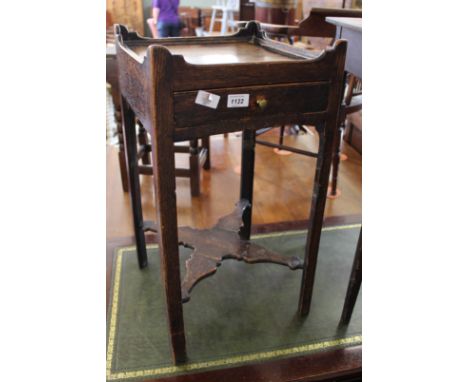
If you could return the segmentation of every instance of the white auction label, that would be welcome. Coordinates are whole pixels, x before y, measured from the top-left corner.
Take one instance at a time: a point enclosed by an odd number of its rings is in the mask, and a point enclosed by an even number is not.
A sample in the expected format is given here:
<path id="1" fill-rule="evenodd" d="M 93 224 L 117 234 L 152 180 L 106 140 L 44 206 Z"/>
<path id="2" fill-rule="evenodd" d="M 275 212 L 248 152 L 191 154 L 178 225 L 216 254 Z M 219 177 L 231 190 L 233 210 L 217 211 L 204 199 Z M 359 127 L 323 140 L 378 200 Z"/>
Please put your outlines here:
<path id="1" fill-rule="evenodd" d="M 208 107 L 214 109 L 216 109 L 218 105 L 221 96 L 214 94 L 201 90 L 199 90 L 196 97 L 195 102 L 197 104 Z"/>
<path id="2" fill-rule="evenodd" d="M 249 105 L 249 94 L 230 94 L 232 95 L 228 95 L 227 103 L 227 107 L 229 108 L 248 107 Z"/>

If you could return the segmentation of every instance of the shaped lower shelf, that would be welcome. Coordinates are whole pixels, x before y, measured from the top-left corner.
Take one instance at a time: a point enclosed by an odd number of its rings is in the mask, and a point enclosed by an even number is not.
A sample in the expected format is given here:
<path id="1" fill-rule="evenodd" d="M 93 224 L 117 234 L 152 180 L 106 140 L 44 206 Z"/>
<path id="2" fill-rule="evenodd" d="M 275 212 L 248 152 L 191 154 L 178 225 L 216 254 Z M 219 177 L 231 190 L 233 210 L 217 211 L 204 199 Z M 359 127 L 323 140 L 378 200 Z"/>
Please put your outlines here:
<path id="1" fill-rule="evenodd" d="M 215 273 L 224 259 L 235 259 L 249 263 L 269 262 L 287 266 L 293 270 L 303 268 L 303 262 L 300 258 L 284 256 L 247 240 L 243 240 L 239 235 L 240 229 L 243 225 L 243 215 L 246 208 L 250 207 L 248 200 L 240 200 L 237 204 L 234 212 L 220 219 L 215 226 L 210 229 L 196 229 L 189 227 L 180 227 L 178 231 L 179 243 L 193 250 L 189 258 L 186 262 L 186 273 L 182 285 L 182 301 L 187 302 L 190 298 L 190 292 L 199 281 Z"/>

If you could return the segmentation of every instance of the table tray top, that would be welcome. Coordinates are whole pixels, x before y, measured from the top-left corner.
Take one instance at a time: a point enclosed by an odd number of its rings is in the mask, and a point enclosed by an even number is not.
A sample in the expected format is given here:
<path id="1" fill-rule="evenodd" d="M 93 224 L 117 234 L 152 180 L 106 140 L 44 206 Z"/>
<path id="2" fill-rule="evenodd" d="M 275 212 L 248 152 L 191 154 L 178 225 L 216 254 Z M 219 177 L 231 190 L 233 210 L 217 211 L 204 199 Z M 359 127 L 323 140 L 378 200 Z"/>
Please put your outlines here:
<path id="1" fill-rule="evenodd" d="M 163 118 L 164 113 L 153 113 L 155 105 L 169 112 L 168 122 L 177 132 L 176 141 L 187 140 L 184 134 L 193 135 L 195 126 L 207 134 L 225 128 L 236 130 L 240 125 L 253 124 L 271 126 L 284 121 L 322 121 L 329 113 L 327 106 L 331 96 L 329 84 L 334 84 L 336 94 L 336 79 L 341 75 L 337 70 L 343 65 L 346 52 L 346 41 L 336 41 L 334 46 L 319 52 L 313 52 L 268 39 L 257 22 L 250 22 L 247 26 L 232 36 L 153 39 L 142 37 L 120 25 L 115 27 L 117 61 L 119 69 L 119 81 L 122 94 L 143 125 L 149 126 L 154 116 Z M 227 107 L 229 95 L 248 95 L 246 104 L 241 107 Z M 213 108 L 201 104 L 204 100 L 197 98 L 201 90 L 219 97 Z M 220 120 L 225 121 L 220 128 Z"/>
<path id="2" fill-rule="evenodd" d="M 117 26 L 116 33 L 122 37 L 115 37 L 121 42 L 117 42 L 127 54 L 142 64 L 148 57 L 149 52 L 155 47 L 164 48 L 173 56 L 190 65 L 215 65 L 298 62 L 317 58 L 319 54 L 268 39 L 257 23 L 251 21 L 246 27 L 241 29 L 234 35 L 214 37 L 186 37 L 155 39 L 143 37 L 134 33 L 130 33 L 122 26 Z"/>
<path id="3" fill-rule="evenodd" d="M 229 41 L 217 43 L 212 43 L 172 44 L 169 42 L 160 44 L 167 48 L 173 55 L 182 55 L 187 63 L 198 65 L 219 64 L 251 63 L 260 62 L 287 61 L 302 60 L 306 58 L 298 55 L 294 56 L 270 49 L 264 47 L 251 41 L 244 41 Z M 128 47 L 132 50 L 142 59 L 146 56 L 149 44 L 143 45 L 139 44 L 134 46 L 130 45 Z"/>

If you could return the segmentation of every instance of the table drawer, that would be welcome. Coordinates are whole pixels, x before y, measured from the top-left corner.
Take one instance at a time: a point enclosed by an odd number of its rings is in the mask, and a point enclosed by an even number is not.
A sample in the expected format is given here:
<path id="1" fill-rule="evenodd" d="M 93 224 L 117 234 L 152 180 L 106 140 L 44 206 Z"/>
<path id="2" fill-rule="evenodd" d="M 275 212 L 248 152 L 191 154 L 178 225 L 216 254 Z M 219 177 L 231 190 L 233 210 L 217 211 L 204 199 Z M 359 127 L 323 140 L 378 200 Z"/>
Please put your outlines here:
<path id="1" fill-rule="evenodd" d="M 261 119 L 267 116 L 317 112 L 327 110 L 329 84 L 325 82 L 316 82 L 314 83 L 286 84 L 267 86 L 244 87 L 217 89 L 203 89 L 207 92 L 220 97 L 218 104 L 216 109 L 195 103 L 199 91 L 174 92 L 174 116 L 176 127 L 191 127 L 219 120 L 224 121 L 244 119 Z M 243 107 L 228 107 L 228 95 L 249 94 L 248 105 Z"/>

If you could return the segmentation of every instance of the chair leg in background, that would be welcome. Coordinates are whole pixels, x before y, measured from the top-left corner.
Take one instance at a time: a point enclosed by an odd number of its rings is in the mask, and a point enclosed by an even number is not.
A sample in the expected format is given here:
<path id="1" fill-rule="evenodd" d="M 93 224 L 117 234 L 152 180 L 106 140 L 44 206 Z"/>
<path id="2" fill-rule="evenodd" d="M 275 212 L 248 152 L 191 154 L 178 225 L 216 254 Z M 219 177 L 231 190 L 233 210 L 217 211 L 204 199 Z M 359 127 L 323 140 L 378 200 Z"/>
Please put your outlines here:
<path id="1" fill-rule="evenodd" d="M 189 161 L 190 181 L 191 197 L 195 197 L 200 195 L 200 172 L 199 155 L 198 140 L 190 140 L 190 156 Z"/>
<path id="2" fill-rule="evenodd" d="M 243 217 L 243 225 L 240 230 L 240 237 L 245 240 L 250 240 L 251 229 L 252 209 L 253 194 L 254 176 L 255 154 L 255 140 L 256 134 L 255 130 L 245 129 L 242 134 L 242 146 L 241 169 L 241 182 L 240 199 L 244 199 L 249 201 L 250 205 L 245 209 Z"/>

